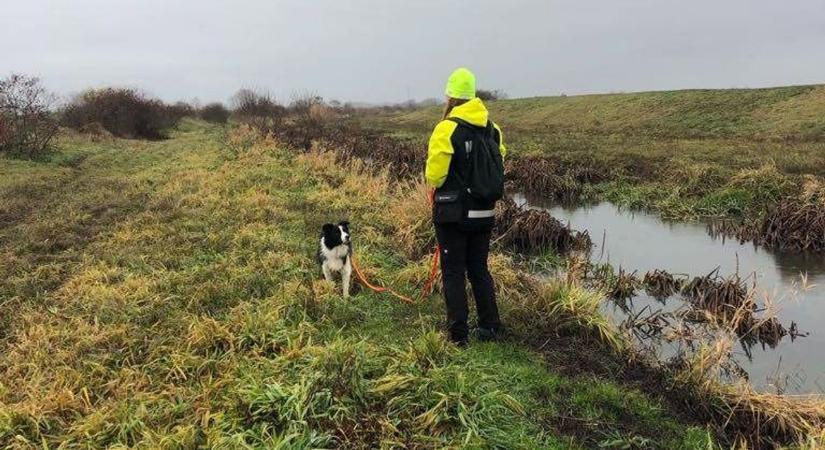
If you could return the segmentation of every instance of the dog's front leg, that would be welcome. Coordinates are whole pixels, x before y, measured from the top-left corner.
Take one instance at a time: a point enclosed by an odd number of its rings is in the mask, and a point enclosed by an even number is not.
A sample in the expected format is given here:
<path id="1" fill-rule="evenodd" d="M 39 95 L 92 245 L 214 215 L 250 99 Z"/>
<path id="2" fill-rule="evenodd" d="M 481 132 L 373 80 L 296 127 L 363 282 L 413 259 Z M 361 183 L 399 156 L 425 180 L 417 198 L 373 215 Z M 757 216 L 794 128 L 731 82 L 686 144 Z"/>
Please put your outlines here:
<path id="1" fill-rule="evenodd" d="M 332 272 L 331 271 L 326 263 L 322 263 L 322 270 L 325 280 L 328 281 L 332 282 L 333 280 Z"/>
<path id="2" fill-rule="evenodd" d="M 344 298 L 348 298 L 350 289 L 350 282 L 352 270 L 351 259 L 347 257 L 347 261 L 344 266 L 342 270 L 342 276 L 343 294 Z"/>

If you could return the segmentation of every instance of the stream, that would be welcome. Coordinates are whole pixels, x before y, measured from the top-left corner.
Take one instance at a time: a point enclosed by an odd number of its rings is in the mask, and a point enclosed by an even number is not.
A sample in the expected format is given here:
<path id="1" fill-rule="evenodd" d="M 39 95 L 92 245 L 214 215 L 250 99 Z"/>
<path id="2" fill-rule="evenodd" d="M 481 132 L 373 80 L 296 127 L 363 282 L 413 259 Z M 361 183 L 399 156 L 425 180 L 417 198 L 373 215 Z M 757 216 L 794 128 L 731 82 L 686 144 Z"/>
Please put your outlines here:
<path id="1" fill-rule="evenodd" d="M 809 335 L 793 339 L 786 335 L 775 348 L 756 344 L 748 352 L 740 345 L 734 347 L 735 359 L 748 374 L 751 383 L 757 390 L 798 394 L 825 394 L 825 335 L 819 327 L 820 321 L 825 320 L 825 255 L 773 251 L 747 243 L 711 236 L 706 225 L 700 222 L 694 223 L 665 222 L 656 215 L 644 212 L 623 210 L 608 202 L 590 206 L 565 207 L 547 203 L 535 198 L 518 194 L 513 197 L 519 204 L 548 210 L 555 218 L 575 229 L 588 231 L 594 244 L 590 257 L 593 262 L 607 263 L 630 272 L 637 271 L 641 278 L 648 271 L 663 269 L 671 273 L 692 277 L 706 275 L 719 266 L 721 276 L 728 276 L 738 272 L 752 286 L 755 275 L 756 299 L 760 307 L 767 303 L 778 309 L 778 320 L 787 327 L 794 321 L 800 330 Z M 685 303 L 678 294 L 667 299 L 664 305 L 641 291 L 632 299 L 630 315 L 648 307 L 652 310 L 672 310 Z M 628 316 L 610 300 L 605 300 L 604 311 L 619 322 Z"/>

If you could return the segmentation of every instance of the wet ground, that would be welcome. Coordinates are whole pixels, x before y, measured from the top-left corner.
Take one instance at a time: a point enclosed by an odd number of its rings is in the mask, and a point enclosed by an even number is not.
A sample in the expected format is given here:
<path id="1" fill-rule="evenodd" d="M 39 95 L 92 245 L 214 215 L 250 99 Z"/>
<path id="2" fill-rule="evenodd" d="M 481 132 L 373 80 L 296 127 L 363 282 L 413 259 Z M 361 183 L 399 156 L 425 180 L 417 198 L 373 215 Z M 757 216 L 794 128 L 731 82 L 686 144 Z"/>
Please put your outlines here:
<path id="1" fill-rule="evenodd" d="M 812 393 L 825 394 L 825 336 L 821 326 L 825 318 L 825 255 L 773 251 L 738 241 L 711 236 L 706 225 L 701 223 L 666 223 L 654 215 L 636 211 L 624 211 L 609 203 L 574 208 L 549 205 L 538 199 L 516 196 L 517 202 L 548 209 L 556 218 L 580 230 L 588 230 L 595 246 L 590 257 L 595 262 L 607 262 L 616 268 L 638 272 L 641 278 L 648 271 L 659 269 L 691 277 L 706 275 L 718 267 L 722 276 L 737 273 L 751 283 L 755 276 L 757 304 L 777 308 L 779 321 L 788 328 L 793 321 L 809 336 L 795 339 L 786 336 L 775 348 L 758 344 L 747 351 L 742 347 L 737 347 L 736 359 L 747 372 L 753 385 L 762 390 L 790 393 Z M 678 295 L 667 299 L 663 305 L 641 291 L 631 302 L 632 314 L 645 308 L 671 310 L 685 305 Z M 627 314 L 607 300 L 605 310 L 619 321 Z"/>

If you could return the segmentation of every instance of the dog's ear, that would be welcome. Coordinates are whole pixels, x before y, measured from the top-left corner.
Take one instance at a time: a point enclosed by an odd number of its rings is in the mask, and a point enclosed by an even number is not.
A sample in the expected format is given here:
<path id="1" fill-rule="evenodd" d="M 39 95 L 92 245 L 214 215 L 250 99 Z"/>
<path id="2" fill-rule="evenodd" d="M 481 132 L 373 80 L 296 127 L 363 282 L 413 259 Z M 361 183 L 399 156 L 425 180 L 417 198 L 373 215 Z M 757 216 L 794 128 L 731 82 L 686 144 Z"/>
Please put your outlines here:
<path id="1" fill-rule="evenodd" d="M 350 223 L 347 221 L 345 220 L 340 222 L 339 221 L 339 226 L 343 227 L 347 231 Z"/>
<path id="2" fill-rule="evenodd" d="M 336 229 L 336 228 L 333 224 L 329 223 L 325 224 L 324 224 L 322 228 L 322 231 L 325 235 L 328 234 Z"/>

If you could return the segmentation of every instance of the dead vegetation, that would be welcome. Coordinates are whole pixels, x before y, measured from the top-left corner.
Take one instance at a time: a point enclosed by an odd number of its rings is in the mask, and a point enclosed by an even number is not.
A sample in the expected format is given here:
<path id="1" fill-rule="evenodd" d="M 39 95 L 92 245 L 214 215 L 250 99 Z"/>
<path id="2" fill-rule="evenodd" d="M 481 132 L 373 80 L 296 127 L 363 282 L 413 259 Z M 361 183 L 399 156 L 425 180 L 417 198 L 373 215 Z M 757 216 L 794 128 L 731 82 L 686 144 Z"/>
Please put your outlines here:
<path id="1" fill-rule="evenodd" d="M 758 242 L 769 247 L 802 251 L 825 251 L 825 203 L 811 199 L 789 200 L 779 204 L 776 209 L 769 213 L 762 222 L 758 232 Z"/>
<path id="2" fill-rule="evenodd" d="M 427 149 L 418 142 L 364 129 L 356 124 L 338 121 L 327 125 L 323 134 L 317 141 L 321 146 L 334 152 L 341 163 L 348 163 L 358 159 L 379 171 L 385 170 L 398 181 L 405 181 L 419 176 L 423 171 Z M 585 232 L 576 231 L 563 224 L 546 211 L 520 207 L 512 200 L 508 198 L 500 202 L 493 242 L 501 247 L 518 252 L 536 254 L 550 249 L 563 255 L 576 250 L 589 250 L 592 244 L 589 235 Z M 302 149 L 304 132 L 296 131 L 287 131 L 279 136 L 294 147 Z M 422 249 L 409 249 L 414 254 L 422 254 Z"/>
<path id="3" fill-rule="evenodd" d="M 615 300 L 625 300 L 630 299 L 636 295 L 637 291 L 641 285 L 636 272 L 628 272 L 620 267 L 608 290 L 609 297 Z"/>
<path id="4" fill-rule="evenodd" d="M 695 335 L 695 326 L 711 325 L 721 327 L 737 336 L 747 356 L 751 356 L 751 348 L 756 344 L 773 348 L 785 337 L 789 335 L 792 339 L 805 336 L 793 322 L 787 327 L 781 323 L 772 308 L 759 309 L 754 298 L 754 289 L 748 287 L 745 280 L 735 274 L 729 277 L 720 277 L 718 268 L 704 276 L 698 276 L 689 281 L 683 278 L 659 269 L 647 272 L 641 281 L 635 272 L 628 272 L 621 268 L 617 272 L 608 264 L 596 264 L 577 257 L 569 266 L 568 276 L 587 281 L 595 288 L 600 290 L 626 314 L 622 328 L 645 340 L 658 340 L 664 337 L 671 342 L 683 340 L 690 341 Z M 642 287 L 646 294 L 663 303 L 668 298 L 680 293 L 686 304 L 668 312 L 645 307 L 638 311 L 634 310 L 632 302 Z"/>
<path id="5" fill-rule="evenodd" d="M 324 138 L 330 148 L 334 148 L 344 160 L 361 159 L 380 167 L 385 167 L 395 176 L 399 178 L 407 178 L 414 177 L 423 173 L 426 157 L 426 144 L 409 139 L 404 139 L 369 130 L 362 129 L 356 125 L 349 124 L 332 128 Z"/>
<path id="6" fill-rule="evenodd" d="M 747 354 L 756 342 L 773 346 L 787 332 L 774 316 L 752 322 L 754 330 L 743 339 L 739 335 L 739 322 L 721 322 L 709 312 L 690 308 L 681 308 L 670 313 L 646 307 L 624 319 L 620 327 L 637 340 L 635 364 L 656 368 L 665 373 L 670 398 L 678 403 L 680 407 L 710 424 L 736 448 L 774 449 L 796 444 L 805 449 L 820 448 L 825 437 L 825 405 L 820 398 L 756 392 L 749 383 L 747 374 L 733 357 L 733 346 L 738 340 Z M 662 364 L 656 356 L 656 343 L 662 340 L 678 344 L 678 353 Z"/>
<path id="7" fill-rule="evenodd" d="M 756 306 L 743 279 L 737 274 L 724 278 L 719 275 L 719 267 L 706 275 L 695 277 L 683 287 L 682 293 L 694 306 L 710 312 L 726 320 L 731 320 L 740 309 L 745 308 L 752 312 L 756 311 Z"/>
<path id="8" fill-rule="evenodd" d="M 795 197 L 787 197 L 781 200 L 759 220 L 732 221 L 728 220 L 708 223 L 708 232 L 715 237 L 733 237 L 742 242 L 752 241 L 760 245 L 777 249 L 801 252 L 825 252 L 825 187 L 820 180 L 812 176 L 808 176 L 803 183 L 802 193 Z"/>
<path id="9" fill-rule="evenodd" d="M 718 268 L 705 276 L 695 277 L 682 288 L 682 294 L 694 308 L 706 314 L 693 314 L 694 320 L 712 322 L 724 325 L 738 337 L 746 353 L 750 358 L 750 348 L 756 343 L 773 348 L 785 337 L 789 335 L 789 331 L 769 308 L 760 311 L 755 300 L 755 288 L 747 286 L 746 281 L 737 274 L 726 277 L 720 277 Z M 794 331 L 793 338 L 803 335 Z M 796 323 L 791 323 L 791 328 L 796 331 Z"/>
<path id="10" fill-rule="evenodd" d="M 114 136 L 99 122 L 91 122 L 81 127 L 78 131 L 86 135 L 94 142 L 102 142 L 111 140 Z"/>
<path id="11" fill-rule="evenodd" d="M 723 373 L 730 370 L 733 341 L 723 336 L 714 341 L 701 345 L 689 354 L 678 357 L 669 365 L 675 381 L 682 384 L 678 389 L 691 400 L 688 407 L 714 423 L 721 424 L 727 435 L 732 437 L 734 448 L 774 449 L 796 444 L 802 448 L 819 449 L 825 442 L 825 403 L 813 397 L 799 397 L 757 392 L 744 380 L 727 383 L 720 383 Z"/>
<path id="12" fill-rule="evenodd" d="M 533 156 L 525 156 L 508 161 L 507 168 L 507 179 L 512 186 L 522 192 L 536 193 L 557 201 L 570 202 L 576 199 L 580 192 L 581 187 L 571 175 L 567 173 L 555 162 L 549 159 Z"/>
<path id="13" fill-rule="evenodd" d="M 494 242 L 502 247 L 525 253 L 538 253 L 548 249 L 552 249 L 561 254 L 567 254 L 573 251 L 586 251 L 590 249 L 592 243 L 588 233 L 573 230 L 570 226 L 566 226 L 556 219 L 547 211 L 520 207 L 510 198 L 500 202 L 496 225 L 496 236 Z"/>
<path id="14" fill-rule="evenodd" d="M 657 300 L 662 301 L 679 292 L 684 284 L 684 280 L 675 276 L 668 272 L 657 268 L 656 270 L 646 273 L 642 282 L 644 286 L 646 293 Z"/>
<path id="15" fill-rule="evenodd" d="M 673 311 L 654 310 L 647 306 L 636 312 L 630 311 L 619 327 L 637 342 L 632 348 L 624 347 L 632 355 L 623 370 L 630 379 L 636 374 L 641 378 L 635 381 L 646 389 L 662 389 L 668 399 L 680 410 L 707 423 L 734 448 L 772 449 L 797 444 L 804 448 L 820 448 L 825 428 L 825 404 L 819 399 L 756 392 L 747 381 L 747 374 L 733 358 L 733 344 L 739 340 L 746 350 L 757 341 L 771 346 L 772 339 L 785 335 L 785 329 L 772 314 L 760 319 L 749 313 L 749 301 L 740 297 L 740 288 L 745 286 L 740 278 L 720 279 L 715 272 L 692 282 L 691 293 L 713 305 L 712 300 L 736 299 L 744 305 L 734 311 L 729 321 L 721 320 L 710 312 L 688 305 Z M 569 274 L 579 281 L 591 274 L 610 273 L 602 266 L 594 266 L 580 258 L 572 258 Z M 671 290 L 682 280 L 663 271 L 653 271 L 647 277 L 651 287 Z M 671 359 L 661 363 L 655 350 L 659 341 L 675 342 L 681 350 Z M 744 318 L 749 318 L 750 331 L 745 340 L 739 338 Z M 793 323 L 790 329 L 797 333 Z"/>

